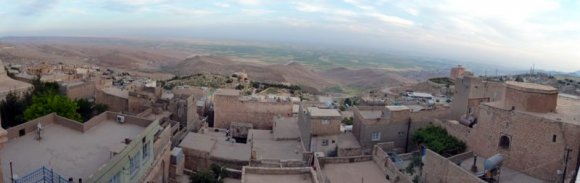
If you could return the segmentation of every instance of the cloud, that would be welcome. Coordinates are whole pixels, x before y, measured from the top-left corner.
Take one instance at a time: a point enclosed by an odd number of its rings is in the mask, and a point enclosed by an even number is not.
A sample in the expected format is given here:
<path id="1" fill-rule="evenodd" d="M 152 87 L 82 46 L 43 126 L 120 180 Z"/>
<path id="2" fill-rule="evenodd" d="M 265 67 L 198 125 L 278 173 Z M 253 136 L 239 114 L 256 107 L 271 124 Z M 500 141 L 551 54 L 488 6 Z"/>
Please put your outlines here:
<path id="1" fill-rule="evenodd" d="M 245 14 L 251 16 L 258 16 L 272 13 L 274 11 L 263 9 L 243 9 L 240 11 Z"/>
<path id="2" fill-rule="evenodd" d="M 367 5 L 366 5 L 358 0 L 345 0 L 343 1 L 349 4 L 351 4 L 351 5 L 363 10 L 374 10 L 375 8 L 371 6 Z"/>
<path id="3" fill-rule="evenodd" d="M 262 3 L 258 0 L 239 0 L 239 3 L 246 5 L 259 5 Z"/>
<path id="4" fill-rule="evenodd" d="M 307 12 L 322 12 L 327 11 L 327 8 L 325 7 L 315 5 L 306 3 L 302 3 L 300 2 L 298 3 L 294 3 L 296 4 L 296 8 L 298 11 Z"/>
<path id="5" fill-rule="evenodd" d="M 415 24 L 413 21 L 402 18 L 396 16 L 392 16 L 379 13 L 370 13 L 369 16 L 374 17 L 383 22 L 393 25 L 395 25 L 403 27 L 409 27 L 415 25 Z"/>
<path id="6" fill-rule="evenodd" d="M 229 8 L 231 5 L 227 3 L 216 2 L 215 4 L 214 2 L 214 5 L 222 8 Z"/>
<path id="7" fill-rule="evenodd" d="M 38 15 L 50 10 L 56 6 L 59 2 L 61 0 L 23 0 L 18 3 L 21 3 L 19 10 L 19 14 L 25 16 Z"/>

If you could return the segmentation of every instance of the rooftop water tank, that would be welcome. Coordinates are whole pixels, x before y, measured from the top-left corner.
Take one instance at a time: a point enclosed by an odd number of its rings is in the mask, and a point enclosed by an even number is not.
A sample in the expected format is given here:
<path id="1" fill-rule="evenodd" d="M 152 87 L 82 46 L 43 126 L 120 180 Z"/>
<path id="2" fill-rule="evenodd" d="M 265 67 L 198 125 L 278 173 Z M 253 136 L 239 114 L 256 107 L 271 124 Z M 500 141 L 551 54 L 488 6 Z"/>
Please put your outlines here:
<path id="1" fill-rule="evenodd" d="M 484 165 L 484 169 L 487 170 L 491 170 L 496 168 L 500 166 L 502 163 L 504 159 L 503 155 L 499 154 L 497 154 L 491 157 L 486 160 L 485 159 Z"/>

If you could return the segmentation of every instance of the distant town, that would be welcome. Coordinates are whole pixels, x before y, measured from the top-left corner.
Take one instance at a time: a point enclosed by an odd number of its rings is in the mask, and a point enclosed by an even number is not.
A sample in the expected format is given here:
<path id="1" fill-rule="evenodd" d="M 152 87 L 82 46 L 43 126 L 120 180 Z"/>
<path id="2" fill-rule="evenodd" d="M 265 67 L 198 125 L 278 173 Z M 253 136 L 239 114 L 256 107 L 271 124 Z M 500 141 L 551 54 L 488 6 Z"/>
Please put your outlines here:
<path id="1" fill-rule="evenodd" d="M 379 183 L 446 182 L 469 183 L 494 182 L 573 182 L 578 175 L 580 144 L 580 99 L 576 80 L 554 80 L 553 76 L 533 72 L 512 76 L 476 76 L 461 65 L 450 69 L 448 77 L 433 78 L 411 85 L 404 85 L 371 91 L 357 96 L 330 94 L 310 93 L 291 83 L 257 82 L 244 70 L 226 75 L 197 74 L 165 80 L 157 80 L 125 71 L 89 65 L 38 62 L 26 65 L 4 64 L 0 77 L 2 124 L 0 131 L 1 182 L 107 182 L 111 183 L 130 182 L 180 183 L 191 182 L 240 182 L 245 183 L 280 182 L 317 183 Z M 219 81 L 217 86 L 205 81 Z"/>

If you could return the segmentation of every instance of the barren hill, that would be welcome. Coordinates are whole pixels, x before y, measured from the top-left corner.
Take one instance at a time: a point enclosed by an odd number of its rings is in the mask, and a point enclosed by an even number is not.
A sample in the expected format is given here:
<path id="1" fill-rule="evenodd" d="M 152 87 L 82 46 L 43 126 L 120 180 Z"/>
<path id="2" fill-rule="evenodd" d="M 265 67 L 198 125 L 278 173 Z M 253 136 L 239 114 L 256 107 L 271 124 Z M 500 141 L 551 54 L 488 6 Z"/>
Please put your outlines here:
<path id="1" fill-rule="evenodd" d="M 278 60 L 287 61 L 287 63 L 277 62 L 270 62 L 266 64 L 259 55 L 249 58 L 223 53 L 213 54 L 206 51 L 191 48 L 189 44 L 166 41 L 137 40 L 109 38 L 52 38 L 0 38 L 0 58 L 9 63 L 18 63 L 23 64 L 35 62 L 40 62 L 78 64 L 91 64 L 154 76 L 158 78 L 167 78 L 169 74 L 186 75 L 202 72 L 229 75 L 235 72 L 246 71 L 252 80 L 267 82 L 286 82 L 299 85 L 310 91 L 322 91 L 328 88 L 339 86 L 345 86 L 357 88 L 362 90 L 382 88 L 386 86 L 395 86 L 405 83 L 412 83 L 416 81 L 405 76 L 409 72 L 374 69 L 359 69 L 337 68 L 324 71 L 316 70 L 300 63 L 309 64 L 308 57 L 303 57 L 299 64 L 292 56 L 274 59 Z M 302 52 L 298 53 L 290 52 L 299 56 Z"/>
<path id="2" fill-rule="evenodd" d="M 167 69 L 179 74 L 184 75 L 195 73 L 203 72 L 229 75 L 235 72 L 246 71 L 252 80 L 270 82 L 287 82 L 307 87 L 312 87 L 318 90 L 338 84 L 334 81 L 323 77 L 316 71 L 294 62 L 286 64 L 263 64 L 243 62 L 238 62 L 224 56 L 194 56 L 183 61 L 175 65 L 168 65 Z"/>

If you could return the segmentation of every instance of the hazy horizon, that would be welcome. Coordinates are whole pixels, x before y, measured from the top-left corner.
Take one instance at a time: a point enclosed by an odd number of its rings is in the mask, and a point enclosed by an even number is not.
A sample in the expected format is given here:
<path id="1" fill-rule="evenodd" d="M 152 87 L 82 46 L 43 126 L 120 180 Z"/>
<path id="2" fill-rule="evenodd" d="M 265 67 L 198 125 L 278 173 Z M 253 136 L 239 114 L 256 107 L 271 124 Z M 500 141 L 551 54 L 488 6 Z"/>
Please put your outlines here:
<path id="1" fill-rule="evenodd" d="M 101 1 L 25 0 L 16 2 L 4 3 L 0 11 L 0 37 L 15 36 L 65 36 L 114 37 L 141 37 L 177 39 L 232 40 L 344 47 L 354 47 L 371 50 L 433 56 L 448 59 L 482 63 L 525 69 L 535 65 L 536 69 L 570 72 L 580 70 L 580 11 L 580 1 L 523 0 L 513 1 L 477 1 L 443 0 L 426 3 L 418 0 L 404 1 L 363 1 L 355 0 L 333 1 L 271 1 L 249 0 L 213 2 L 209 1 L 122 0 L 118 1 Z"/>

